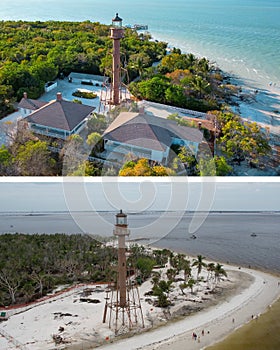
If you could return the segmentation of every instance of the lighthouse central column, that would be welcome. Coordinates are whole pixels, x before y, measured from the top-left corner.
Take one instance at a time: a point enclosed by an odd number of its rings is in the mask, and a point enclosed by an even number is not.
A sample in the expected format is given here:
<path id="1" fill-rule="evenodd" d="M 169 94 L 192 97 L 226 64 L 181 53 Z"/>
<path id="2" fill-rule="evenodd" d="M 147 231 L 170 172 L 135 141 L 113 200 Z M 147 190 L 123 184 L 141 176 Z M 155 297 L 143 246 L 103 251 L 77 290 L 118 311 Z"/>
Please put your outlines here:
<path id="1" fill-rule="evenodd" d="M 122 212 L 122 209 L 116 216 L 116 224 L 115 226 L 114 235 L 118 237 L 118 287 L 119 295 L 118 306 L 123 309 L 127 306 L 126 287 L 127 270 L 126 261 L 126 251 L 125 238 L 129 235 L 129 231 L 127 227 L 127 215 Z"/>
<path id="2" fill-rule="evenodd" d="M 120 97 L 119 99 L 120 91 L 120 44 L 120 40 L 114 39 L 113 42 L 113 103 L 114 105 L 118 105 L 120 102 Z"/>
<path id="3" fill-rule="evenodd" d="M 119 277 L 118 284 L 119 282 L 120 302 L 120 307 L 123 308 L 126 306 L 126 279 L 127 275 L 126 262 L 126 258 L 125 239 L 125 235 L 122 235 L 118 237 L 118 243 L 119 247 L 118 252 L 118 263 Z"/>

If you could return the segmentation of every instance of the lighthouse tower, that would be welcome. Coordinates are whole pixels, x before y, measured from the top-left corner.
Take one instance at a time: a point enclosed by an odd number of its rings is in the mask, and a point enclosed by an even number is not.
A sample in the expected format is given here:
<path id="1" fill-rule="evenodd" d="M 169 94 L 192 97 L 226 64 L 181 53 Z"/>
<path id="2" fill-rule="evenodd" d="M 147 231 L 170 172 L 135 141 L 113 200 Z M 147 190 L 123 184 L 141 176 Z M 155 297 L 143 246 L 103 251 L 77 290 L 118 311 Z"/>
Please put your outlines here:
<path id="1" fill-rule="evenodd" d="M 121 211 L 116 216 L 116 221 L 113 233 L 118 239 L 118 255 L 117 278 L 116 284 L 107 289 L 106 300 L 103 317 L 103 323 L 105 323 L 108 309 L 110 310 L 109 319 L 109 328 L 114 328 L 116 335 L 127 333 L 133 328 L 138 327 L 144 328 L 144 320 L 141 307 L 139 292 L 136 283 L 128 277 L 126 258 L 127 252 L 125 242 L 126 236 L 129 236 L 130 232 L 127 222 L 127 215 Z"/>
<path id="2" fill-rule="evenodd" d="M 117 12 L 115 18 L 112 19 L 112 24 L 110 30 L 111 34 L 110 38 L 113 39 L 113 66 L 112 64 L 113 72 L 113 78 L 112 82 L 113 92 L 113 96 L 112 101 L 113 105 L 118 105 L 120 102 L 120 83 L 121 81 L 120 76 L 121 72 L 120 61 L 120 41 L 124 36 L 124 31 L 122 25 L 122 19 L 118 16 Z"/>
<path id="3" fill-rule="evenodd" d="M 118 237 L 118 278 L 119 300 L 119 306 L 122 308 L 126 307 L 126 281 L 127 273 L 126 260 L 126 256 L 125 237 L 129 235 L 130 233 L 128 229 L 127 220 L 127 215 L 121 211 L 116 216 L 116 222 L 115 226 L 114 235 Z"/>

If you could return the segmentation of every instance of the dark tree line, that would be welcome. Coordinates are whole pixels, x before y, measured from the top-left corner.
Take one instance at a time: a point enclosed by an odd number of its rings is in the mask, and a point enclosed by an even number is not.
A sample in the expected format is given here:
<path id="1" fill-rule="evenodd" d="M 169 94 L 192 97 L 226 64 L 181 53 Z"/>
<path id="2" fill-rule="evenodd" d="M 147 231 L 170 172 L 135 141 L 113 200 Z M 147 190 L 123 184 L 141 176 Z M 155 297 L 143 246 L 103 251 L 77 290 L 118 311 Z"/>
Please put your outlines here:
<path id="1" fill-rule="evenodd" d="M 23 234 L 4 234 L 0 236 L 0 305 L 7 305 L 14 303 L 28 302 L 36 299 L 46 294 L 51 291 L 58 285 L 70 284 L 82 282 L 91 282 L 106 281 L 110 280 L 111 269 L 111 265 L 116 263 L 117 259 L 116 249 L 111 247 L 107 247 L 97 240 L 89 236 L 77 234 L 73 235 L 59 234 L 47 235 L 49 234 L 37 234 L 33 235 Z"/>
<path id="2" fill-rule="evenodd" d="M 0 235 L 0 306 L 23 303 L 33 301 L 52 291 L 59 285 L 93 282 L 116 282 L 117 249 L 102 242 L 100 237 L 77 234 L 25 234 L 17 233 Z M 149 252 L 142 246 L 134 245 L 131 249 L 127 263 L 128 271 L 138 277 L 139 284 L 150 277 L 153 267 L 167 262 L 166 250 L 161 251 Z"/>

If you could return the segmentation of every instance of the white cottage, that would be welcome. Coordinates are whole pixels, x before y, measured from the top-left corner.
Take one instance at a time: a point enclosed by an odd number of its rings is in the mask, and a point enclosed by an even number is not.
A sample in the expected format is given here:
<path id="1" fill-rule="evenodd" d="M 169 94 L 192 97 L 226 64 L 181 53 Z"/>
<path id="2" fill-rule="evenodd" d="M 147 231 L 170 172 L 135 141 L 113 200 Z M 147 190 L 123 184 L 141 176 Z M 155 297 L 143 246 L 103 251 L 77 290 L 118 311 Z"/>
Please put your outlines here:
<path id="1" fill-rule="evenodd" d="M 57 138 L 65 140 L 71 135 L 80 133 L 85 126 L 88 119 L 91 115 L 95 108 L 95 107 L 79 104 L 69 101 L 63 100 L 61 93 L 57 93 L 57 99 L 47 103 L 40 108 L 37 109 L 25 118 L 29 125 L 31 130 L 35 133 Z"/>
<path id="2" fill-rule="evenodd" d="M 184 126 L 180 126 L 174 121 L 142 113 L 123 112 L 116 118 L 103 134 L 104 146 L 108 158 L 114 158 L 115 154 L 124 155 L 132 152 L 136 157 L 148 159 L 166 165 L 168 160 L 171 146 L 175 144 L 189 147 L 196 156 L 199 145 L 203 140 L 203 135 L 201 131 L 196 128 L 192 128 Z"/>

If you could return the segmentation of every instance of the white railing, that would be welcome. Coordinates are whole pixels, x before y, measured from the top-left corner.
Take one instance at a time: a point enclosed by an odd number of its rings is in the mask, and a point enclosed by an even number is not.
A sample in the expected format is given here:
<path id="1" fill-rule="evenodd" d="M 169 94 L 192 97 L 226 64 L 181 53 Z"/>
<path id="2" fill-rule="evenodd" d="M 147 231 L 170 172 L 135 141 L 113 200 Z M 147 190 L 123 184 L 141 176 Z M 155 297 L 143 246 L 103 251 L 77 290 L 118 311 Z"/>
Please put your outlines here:
<path id="1" fill-rule="evenodd" d="M 68 135 L 63 135 L 59 133 L 52 132 L 45 130 L 41 130 L 34 127 L 31 127 L 31 130 L 35 133 L 40 134 L 46 136 L 48 136 L 61 139 L 65 140 L 70 136 Z"/>
<path id="2" fill-rule="evenodd" d="M 210 114 L 192 110 L 182 108 L 168 105 L 158 103 L 149 101 L 143 100 L 143 104 L 147 106 L 153 106 L 167 109 L 171 109 L 175 111 L 177 111 L 183 114 L 186 114 L 195 116 L 201 118 L 208 119 Z"/>

